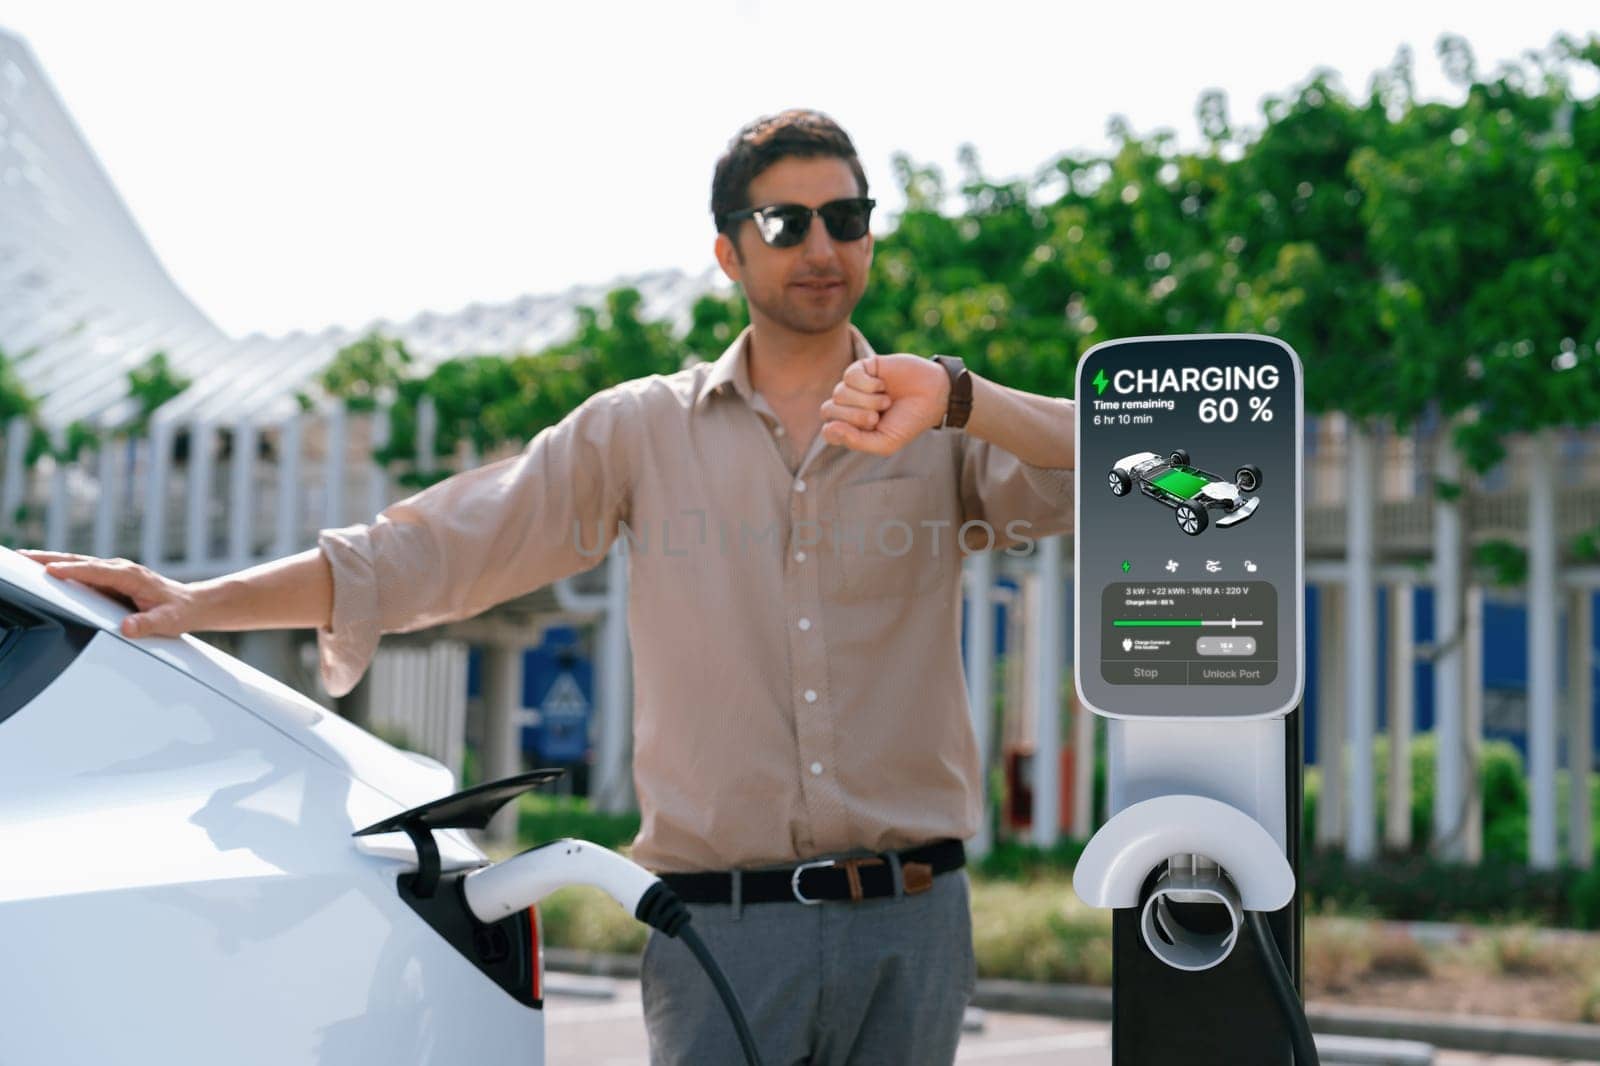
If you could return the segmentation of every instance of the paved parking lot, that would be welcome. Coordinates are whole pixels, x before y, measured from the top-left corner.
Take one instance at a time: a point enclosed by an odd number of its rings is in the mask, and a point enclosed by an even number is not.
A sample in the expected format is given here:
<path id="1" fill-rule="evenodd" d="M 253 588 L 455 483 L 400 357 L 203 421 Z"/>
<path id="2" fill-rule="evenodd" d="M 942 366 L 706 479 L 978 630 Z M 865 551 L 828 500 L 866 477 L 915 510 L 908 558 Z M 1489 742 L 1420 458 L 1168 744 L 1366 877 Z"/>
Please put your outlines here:
<path id="1" fill-rule="evenodd" d="M 551 993 L 546 1000 L 546 1029 L 547 1059 L 551 1066 L 648 1066 L 648 1055 L 637 981 L 615 980 L 616 998 L 609 1001 Z M 957 1061 L 961 1063 L 995 1062 L 1013 1066 L 1105 1066 L 1109 1061 L 1109 1028 L 1101 1024 L 1022 1015 L 986 1013 L 984 1032 L 966 1034 Z"/>
<path id="2" fill-rule="evenodd" d="M 637 981 L 578 978 L 552 974 L 546 1001 L 547 1062 L 552 1066 L 648 1066 L 648 1053 Z M 1110 1033 L 1108 1024 L 992 1011 L 983 1013 L 983 1031 L 966 1033 L 958 1054 L 957 1063 L 993 1063 L 1005 1066 L 1110 1066 Z M 1566 1066 L 1554 1060 L 1439 1052 L 1433 1066 Z M 577 996 L 557 991 L 564 984 L 586 993 Z M 610 991 L 614 998 L 597 998 Z"/>

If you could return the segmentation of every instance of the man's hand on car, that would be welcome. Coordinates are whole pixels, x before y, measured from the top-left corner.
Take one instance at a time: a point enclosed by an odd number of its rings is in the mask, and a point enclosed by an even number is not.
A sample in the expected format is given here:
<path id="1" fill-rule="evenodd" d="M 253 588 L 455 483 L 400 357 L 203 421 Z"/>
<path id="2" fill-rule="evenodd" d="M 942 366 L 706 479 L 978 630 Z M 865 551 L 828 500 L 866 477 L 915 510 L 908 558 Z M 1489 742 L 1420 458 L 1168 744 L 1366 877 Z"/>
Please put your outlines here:
<path id="1" fill-rule="evenodd" d="M 164 577 L 144 566 L 125 559 L 104 559 L 69 553 L 23 549 L 19 554 L 46 567 L 46 573 L 53 577 L 77 581 L 122 602 L 136 611 L 121 622 L 121 633 L 128 637 L 175 636 L 200 628 L 196 596 L 190 586 Z"/>

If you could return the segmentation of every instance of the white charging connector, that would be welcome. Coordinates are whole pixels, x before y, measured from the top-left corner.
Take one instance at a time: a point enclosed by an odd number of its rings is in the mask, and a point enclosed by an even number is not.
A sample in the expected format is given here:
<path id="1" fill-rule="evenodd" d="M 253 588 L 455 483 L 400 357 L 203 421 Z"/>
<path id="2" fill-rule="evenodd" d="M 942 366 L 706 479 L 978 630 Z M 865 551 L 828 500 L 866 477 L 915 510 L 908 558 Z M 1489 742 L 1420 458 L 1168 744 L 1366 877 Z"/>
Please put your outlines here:
<path id="1" fill-rule="evenodd" d="M 657 877 L 621 855 L 592 843 L 571 838 L 552 841 L 496 864 L 471 871 L 461 880 L 461 891 L 468 909 L 480 922 L 492 923 L 534 905 L 559 888 L 582 885 L 601 888 L 634 917 L 671 937 L 681 939 L 701 964 L 727 1009 L 747 1064 L 761 1066 L 761 1057 L 736 994 L 691 923 L 690 912 L 680 899 Z"/>
<path id="2" fill-rule="evenodd" d="M 463 890 L 468 907 L 481 922 L 492 923 L 533 905 L 560 888 L 578 885 L 600 887 L 630 914 L 638 918 L 641 899 L 660 881 L 653 874 L 613 851 L 579 839 L 560 839 L 540 846 L 496 864 L 473 871 L 464 878 Z"/>

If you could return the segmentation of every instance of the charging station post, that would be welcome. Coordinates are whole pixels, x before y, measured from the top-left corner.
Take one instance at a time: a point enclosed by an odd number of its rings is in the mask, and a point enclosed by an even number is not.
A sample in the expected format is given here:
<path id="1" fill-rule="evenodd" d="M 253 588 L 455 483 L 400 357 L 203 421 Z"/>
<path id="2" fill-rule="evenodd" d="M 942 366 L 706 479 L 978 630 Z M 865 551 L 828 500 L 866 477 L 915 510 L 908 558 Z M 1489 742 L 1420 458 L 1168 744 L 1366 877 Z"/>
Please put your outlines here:
<path id="1" fill-rule="evenodd" d="M 1303 389 L 1299 357 L 1279 340 L 1249 334 L 1122 339 L 1097 345 L 1082 357 L 1077 374 L 1075 584 L 1075 682 L 1081 704 L 1107 719 L 1108 819 L 1090 841 L 1075 871 L 1074 887 L 1088 904 L 1113 909 L 1113 1063 L 1118 1066 L 1164 1063 L 1279 1066 L 1315 1060 L 1300 1004 L 1302 911 L 1298 884 L 1302 757 L 1300 704 L 1304 674 Z"/>

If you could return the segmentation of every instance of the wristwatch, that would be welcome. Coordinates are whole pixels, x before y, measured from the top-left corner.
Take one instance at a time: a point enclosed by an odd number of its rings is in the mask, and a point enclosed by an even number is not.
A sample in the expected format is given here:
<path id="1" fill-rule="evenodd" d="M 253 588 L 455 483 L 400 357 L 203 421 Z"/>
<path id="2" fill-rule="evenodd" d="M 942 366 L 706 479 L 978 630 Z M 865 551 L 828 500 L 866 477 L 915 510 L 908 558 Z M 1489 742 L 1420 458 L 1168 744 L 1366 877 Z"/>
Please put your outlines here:
<path id="1" fill-rule="evenodd" d="M 965 368 L 963 360 L 958 357 L 943 355 L 936 355 L 931 358 L 948 372 L 951 381 L 948 407 L 944 419 L 937 429 L 959 429 L 965 426 L 970 416 L 972 405 L 972 374 Z"/>

